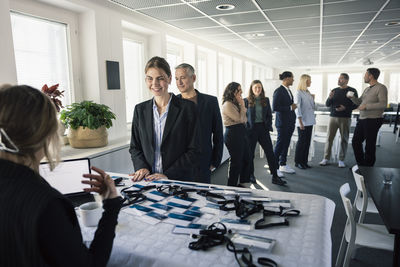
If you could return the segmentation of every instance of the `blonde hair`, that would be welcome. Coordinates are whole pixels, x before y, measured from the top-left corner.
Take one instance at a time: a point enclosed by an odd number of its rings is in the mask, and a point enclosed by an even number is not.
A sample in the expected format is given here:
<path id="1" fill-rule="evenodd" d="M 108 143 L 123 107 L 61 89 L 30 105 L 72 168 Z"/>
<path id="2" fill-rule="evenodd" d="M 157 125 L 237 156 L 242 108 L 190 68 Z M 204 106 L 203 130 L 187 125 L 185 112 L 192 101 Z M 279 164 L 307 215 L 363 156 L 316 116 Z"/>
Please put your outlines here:
<path id="1" fill-rule="evenodd" d="M 300 80 L 297 87 L 297 90 L 300 90 L 307 91 L 307 81 L 310 80 L 311 82 L 311 76 L 307 74 L 303 74 L 302 76 L 301 74 Z"/>
<path id="2" fill-rule="evenodd" d="M 56 109 L 50 98 L 38 90 L 23 84 L 22 86 L 2 86 L 0 90 L 0 126 L 9 138 L 2 138 L 4 145 L 9 148 L 13 147 L 13 143 L 18 148 L 18 152 L 14 152 L 0 151 L 0 156 L 7 158 L 12 153 L 17 159 L 18 163 L 24 163 L 37 171 L 40 159 L 37 158 L 37 154 L 42 148 L 44 154 L 48 161 L 51 170 L 55 168 L 55 163 L 59 161 L 60 139 L 58 132 L 58 123 Z"/>

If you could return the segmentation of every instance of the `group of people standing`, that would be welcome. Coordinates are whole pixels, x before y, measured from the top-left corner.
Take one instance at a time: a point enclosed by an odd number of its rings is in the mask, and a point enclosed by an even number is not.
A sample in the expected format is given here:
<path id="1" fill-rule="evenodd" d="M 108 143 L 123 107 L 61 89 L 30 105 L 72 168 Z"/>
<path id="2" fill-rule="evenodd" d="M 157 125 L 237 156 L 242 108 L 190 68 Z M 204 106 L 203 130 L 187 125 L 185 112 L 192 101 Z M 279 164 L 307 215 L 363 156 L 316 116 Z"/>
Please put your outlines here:
<path id="1" fill-rule="evenodd" d="M 222 118 L 217 98 L 200 92 L 193 87 L 197 77 L 193 67 L 185 63 L 178 65 L 175 69 L 175 80 L 181 94 L 177 96 L 167 91 L 172 79 L 170 67 L 165 59 L 160 57 L 152 57 L 145 67 L 146 85 L 155 97 L 136 106 L 133 119 L 130 152 L 134 167 L 133 181 L 150 180 L 165 178 L 210 183 L 211 171 L 221 163 L 224 142 L 230 154 L 230 160 L 227 185 L 249 187 L 250 182 L 256 182 L 254 175 L 254 155 L 257 142 L 262 147 L 267 158 L 269 170 L 272 176 L 272 183 L 282 186 L 288 183 L 282 179 L 285 173 L 294 174 L 295 170 L 287 164 L 287 155 L 293 131 L 297 128 L 298 138 L 295 154 L 295 167 L 302 169 L 312 168 L 308 163 L 309 151 L 315 119 L 315 97 L 308 89 L 311 84 L 311 76 L 306 74 L 301 75 L 295 96 L 290 89 L 295 77 L 292 72 L 286 71 L 279 75 L 282 84 L 273 93 L 272 108 L 261 81 L 255 79 L 251 84 L 246 98 L 242 98 L 242 86 L 235 82 L 229 83 L 224 90 L 222 100 Z M 355 89 L 347 86 L 349 76 L 345 73 L 341 74 L 338 81 L 339 87 L 332 90 L 326 102 L 327 107 L 331 107 L 331 115 L 323 159 L 319 165 L 328 165 L 333 140 L 338 128 L 342 136 L 339 167 L 343 167 L 348 141 L 352 110 L 358 107 L 360 111 L 360 119 L 353 138 L 353 145 L 358 165 L 369 165 L 375 161 L 375 151 L 371 144 L 376 139 L 376 135 L 382 122 L 381 117 L 387 102 L 387 88 L 378 82 L 379 70 L 371 68 L 367 70 L 364 80 L 371 85 L 359 99 Z M 275 124 L 277 132 L 277 141 L 274 149 L 270 135 L 272 129 L 272 110 L 276 115 Z M 367 140 L 366 151 L 363 150 L 362 141 Z M 374 129 L 375 134 L 367 130 L 370 126 Z M 221 125 L 225 126 L 225 134 Z"/>

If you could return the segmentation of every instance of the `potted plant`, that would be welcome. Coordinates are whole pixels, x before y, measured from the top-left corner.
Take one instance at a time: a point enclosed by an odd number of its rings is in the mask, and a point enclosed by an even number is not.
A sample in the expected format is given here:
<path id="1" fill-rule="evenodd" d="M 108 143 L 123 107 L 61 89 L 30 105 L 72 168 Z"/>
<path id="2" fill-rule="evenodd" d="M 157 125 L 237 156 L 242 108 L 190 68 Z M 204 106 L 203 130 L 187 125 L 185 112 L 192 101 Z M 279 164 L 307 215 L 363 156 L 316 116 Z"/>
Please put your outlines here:
<path id="1" fill-rule="evenodd" d="M 91 101 L 83 101 L 79 103 L 74 103 L 66 107 L 66 109 L 62 110 L 60 118 L 63 123 L 69 128 L 68 137 L 71 147 L 78 148 L 89 148 L 106 146 L 108 143 L 108 138 L 107 129 L 112 126 L 112 120 L 116 119 L 115 115 L 108 106 L 102 104 L 98 104 Z"/>
<path id="2" fill-rule="evenodd" d="M 64 96 L 63 93 L 65 92 L 63 91 L 58 90 L 59 84 L 56 84 L 49 87 L 48 87 L 46 83 L 41 89 L 41 91 L 49 97 L 54 104 L 58 113 L 60 110 L 65 107 L 63 106 L 60 98 Z M 64 144 L 68 144 L 68 140 L 65 134 L 66 127 L 63 123 L 59 121 L 59 133 L 62 138 L 62 140 Z"/>

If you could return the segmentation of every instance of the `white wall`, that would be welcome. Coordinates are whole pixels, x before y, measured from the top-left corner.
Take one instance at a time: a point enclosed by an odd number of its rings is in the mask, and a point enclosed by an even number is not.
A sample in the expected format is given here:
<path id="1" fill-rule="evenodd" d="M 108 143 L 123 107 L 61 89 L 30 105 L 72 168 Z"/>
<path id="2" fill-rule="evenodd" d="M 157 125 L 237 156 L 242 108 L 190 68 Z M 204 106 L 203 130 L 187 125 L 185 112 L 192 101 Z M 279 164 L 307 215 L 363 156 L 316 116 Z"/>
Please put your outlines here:
<path id="1" fill-rule="evenodd" d="M 12 84 L 16 84 L 17 80 L 13 43 L 11 26 L 11 22 L 9 10 L 9 0 L 2 0 L 0 3 L 0 52 L 1 56 L 0 65 L 0 85 L 6 83 Z"/>

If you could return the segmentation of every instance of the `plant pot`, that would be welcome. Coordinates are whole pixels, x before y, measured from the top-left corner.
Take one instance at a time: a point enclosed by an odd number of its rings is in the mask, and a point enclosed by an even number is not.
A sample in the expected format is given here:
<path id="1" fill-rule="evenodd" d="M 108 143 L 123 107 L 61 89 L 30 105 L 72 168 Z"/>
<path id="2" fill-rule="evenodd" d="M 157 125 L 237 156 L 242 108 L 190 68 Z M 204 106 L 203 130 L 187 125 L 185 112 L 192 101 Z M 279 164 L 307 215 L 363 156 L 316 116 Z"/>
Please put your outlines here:
<path id="1" fill-rule="evenodd" d="M 66 145 L 69 143 L 67 136 L 65 133 L 66 129 L 65 125 L 61 121 L 57 121 L 59 122 L 59 125 L 58 132 L 60 136 L 61 144 Z"/>
<path id="2" fill-rule="evenodd" d="M 108 134 L 105 126 L 96 129 L 92 129 L 80 127 L 75 130 L 70 128 L 68 134 L 68 139 L 71 147 L 76 148 L 89 148 L 102 147 L 108 145 Z"/>

